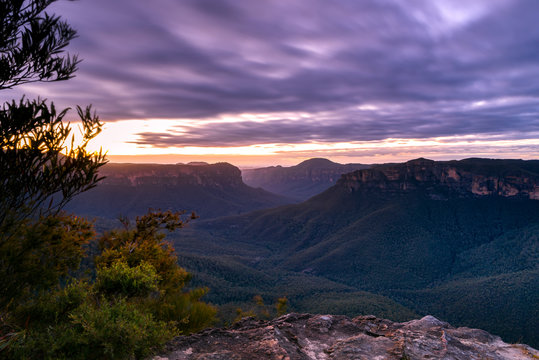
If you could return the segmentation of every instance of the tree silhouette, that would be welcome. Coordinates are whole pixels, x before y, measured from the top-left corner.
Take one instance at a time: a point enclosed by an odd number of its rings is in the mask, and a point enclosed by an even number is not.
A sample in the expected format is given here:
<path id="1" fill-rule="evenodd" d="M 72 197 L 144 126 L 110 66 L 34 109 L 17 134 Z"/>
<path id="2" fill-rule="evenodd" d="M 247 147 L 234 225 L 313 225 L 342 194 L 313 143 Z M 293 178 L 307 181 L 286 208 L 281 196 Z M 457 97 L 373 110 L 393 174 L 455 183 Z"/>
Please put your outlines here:
<path id="1" fill-rule="evenodd" d="M 0 107 L 0 276 L 0 310 L 24 294 L 49 285 L 70 269 L 79 265 L 76 259 L 83 255 L 79 246 L 89 239 L 87 225 L 58 213 L 73 196 L 96 185 L 99 180 L 98 171 L 106 162 L 103 152 L 93 153 L 86 150 L 89 141 L 101 131 L 102 125 L 89 106 L 85 108 L 77 108 L 81 123 L 82 141 L 76 146 L 71 126 L 64 119 L 69 108 L 58 112 L 53 104 L 41 99 L 29 100 L 24 98 L 7 102 Z M 57 16 L 46 14 L 45 9 L 56 0 L 0 0 L 0 90 L 8 89 L 21 84 L 38 81 L 57 81 L 69 79 L 76 69 L 78 58 L 62 52 L 76 32 Z M 62 236 L 59 231 L 76 234 L 82 231 L 85 235 L 78 241 Z M 46 281 L 39 282 L 43 274 L 49 274 Z"/>
<path id="2" fill-rule="evenodd" d="M 3 235 L 10 233 L 10 228 L 26 218 L 52 214 L 62 208 L 73 196 L 94 186 L 100 180 L 96 171 L 106 162 L 103 153 L 89 153 L 86 149 L 87 143 L 100 132 L 102 126 L 97 116 L 93 114 L 90 107 L 78 108 L 78 114 L 82 124 L 83 140 L 75 147 L 71 128 L 64 118 L 69 109 L 57 112 L 53 104 L 41 99 L 29 100 L 23 98 L 19 101 L 6 102 L 0 109 L 0 208 L 0 229 Z M 77 33 L 57 16 L 46 14 L 45 9 L 56 0 L 0 0 L 0 89 L 6 89 L 29 82 L 66 80 L 72 77 L 78 63 L 77 57 L 64 54 L 63 50 Z"/>
<path id="3" fill-rule="evenodd" d="M 64 119 L 69 109 L 57 111 L 54 105 L 41 99 L 29 100 L 24 98 L 3 104 L 0 110 L 0 355 L 15 359 L 72 358 L 145 358 L 153 349 L 173 336 L 201 329 L 213 321 L 216 311 L 214 307 L 199 300 L 207 289 L 184 289 L 191 275 L 178 265 L 172 246 L 164 240 L 163 228 L 171 231 L 185 225 L 180 213 L 160 212 L 137 218 L 136 227 L 110 233 L 100 238 L 100 255 L 95 258 L 97 280 L 69 278 L 70 271 L 78 269 L 87 242 L 94 238 L 93 226 L 85 220 L 59 212 L 74 196 L 95 186 L 100 179 L 97 171 L 107 162 L 102 152 L 94 153 L 87 151 L 87 144 L 101 131 L 102 125 L 90 107 L 76 107 L 81 123 L 82 141 L 77 146 L 70 125 Z M 66 80 L 73 76 L 79 59 L 62 52 L 76 32 L 56 16 L 46 14 L 45 9 L 56 0 L 0 1 L 0 90 L 31 82 Z"/>
<path id="4" fill-rule="evenodd" d="M 72 77 L 77 68 L 79 61 L 77 57 L 63 54 L 63 50 L 76 35 L 76 31 L 57 16 L 47 14 L 44 9 L 57 0 L 0 0 L 0 90 L 9 88 L 29 82 L 66 80 Z"/>

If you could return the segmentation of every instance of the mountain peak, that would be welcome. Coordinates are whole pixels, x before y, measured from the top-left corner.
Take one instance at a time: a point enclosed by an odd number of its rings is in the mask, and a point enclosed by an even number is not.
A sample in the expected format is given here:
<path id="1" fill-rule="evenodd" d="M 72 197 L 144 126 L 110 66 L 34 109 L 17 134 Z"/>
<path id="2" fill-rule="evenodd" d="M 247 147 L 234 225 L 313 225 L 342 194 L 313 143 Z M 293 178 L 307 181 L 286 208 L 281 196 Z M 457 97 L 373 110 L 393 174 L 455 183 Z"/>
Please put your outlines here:
<path id="1" fill-rule="evenodd" d="M 406 162 L 406 164 L 415 165 L 431 165 L 435 163 L 435 161 L 433 160 L 420 157 L 420 158 L 410 160 Z"/>
<path id="2" fill-rule="evenodd" d="M 296 165 L 296 167 L 302 167 L 300 168 L 311 167 L 319 167 L 336 166 L 340 165 L 336 163 L 324 158 L 313 158 L 306 160 Z"/>
<path id="3" fill-rule="evenodd" d="M 335 184 L 342 174 L 359 169 L 367 167 L 366 165 L 358 164 L 342 164 L 336 163 L 324 158 L 314 158 L 304 161 L 297 165 L 289 167 L 272 167 L 253 169 L 247 169 L 242 172 L 242 177 L 246 184 L 255 187 L 260 187 L 274 193 L 299 200 L 305 200 L 320 193 Z"/>

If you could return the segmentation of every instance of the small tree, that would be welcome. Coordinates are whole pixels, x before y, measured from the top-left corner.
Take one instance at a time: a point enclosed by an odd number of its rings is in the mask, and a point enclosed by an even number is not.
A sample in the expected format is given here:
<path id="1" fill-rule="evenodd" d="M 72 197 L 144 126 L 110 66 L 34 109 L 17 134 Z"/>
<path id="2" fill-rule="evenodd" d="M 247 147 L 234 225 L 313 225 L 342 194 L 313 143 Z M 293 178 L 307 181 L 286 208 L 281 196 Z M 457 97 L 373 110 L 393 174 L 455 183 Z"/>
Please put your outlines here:
<path id="1" fill-rule="evenodd" d="M 98 170 L 106 162 L 103 153 L 91 153 L 86 150 L 89 141 L 101 131 L 101 123 L 90 107 L 83 109 L 78 106 L 78 114 L 82 123 L 82 140 L 79 146 L 75 144 L 70 125 L 63 120 L 69 108 L 58 112 L 53 104 L 41 99 L 29 100 L 24 98 L 1 105 L 0 114 L 0 276 L 0 311 L 10 303 L 21 297 L 30 288 L 50 286 L 53 278 L 57 281 L 59 277 L 66 274 L 69 269 L 77 267 L 82 253 L 80 246 L 91 237 L 89 225 L 78 219 L 58 215 L 59 211 L 73 196 L 96 185 L 99 180 Z M 71 78 L 79 62 L 76 56 L 66 54 L 62 51 L 76 35 L 75 31 L 57 16 L 46 14 L 45 9 L 56 0 L 0 0 L 0 90 L 35 81 L 59 81 Z"/>
<path id="2" fill-rule="evenodd" d="M 130 273 L 142 266 L 153 268 L 157 277 L 157 293 L 148 297 L 144 301 L 156 319 L 166 321 L 173 321 L 180 333 L 188 333 L 199 330 L 213 322 L 216 312 L 215 308 L 201 301 L 201 297 L 206 294 L 207 289 L 194 289 L 186 292 L 185 287 L 191 278 L 191 274 L 177 264 L 177 257 L 171 244 L 165 240 L 164 230 L 172 231 L 184 226 L 186 221 L 195 217 L 193 213 L 186 219 L 182 219 L 183 212 L 160 212 L 149 213 L 136 219 L 135 227 L 130 227 L 128 222 L 124 223 L 124 229 L 108 232 L 99 240 L 100 255 L 95 258 L 95 263 L 99 274 L 112 273 L 120 275 L 119 268 L 124 275 Z M 107 287 L 119 289 L 133 287 L 125 284 L 133 283 L 124 276 L 117 276 L 116 285 Z M 144 283 L 138 280 L 139 287 Z"/>
<path id="3" fill-rule="evenodd" d="M 101 254 L 96 258 L 97 278 L 95 284 L 89 280 L 61 281 L 71 270 L 77 269 L 83 254 L 83 245 L 94 236 L 92 227 L 87 221 L 59 212 L 74 196 L 95 186 L 100 179 L 98 171 L 106 162 L 103 152 L 91 153 L 86 150 L 89 141 L 101 132 L 101 123 L 90 107 L 77 109 L 81 122 L 82 142 L 76 146 L 70 125 L 63 120 L 69 109 L 57 112 L 53 104 L 41 99 L 28 100 L 23 97 L 20 101 L 7 102 L 0 109 L 0 353 L 11 358 L 31 359 L 56 358 L 142 358 L 173 335 L 198 330 L 213 321 L 216 311 L 213 307 L 200 301 L 207 289 L 184 290 L 191 275 L 179 266 L 172 246 L 164 240 L 162 229 L 173 230 L 183 226 L 184 222 L 178 213 L 152 213 L 137 219 L 135 227 L 109 233 L 100 240 Z M 56 0 L 0 0 L 0 90 L 35 81 L 57 81 L 72 78 L 78 62 L 76 56 L 63 55 L 63 50 L 77 33 L 56 16 L 45 13 L 45 9 Z"/>
<path id="4" fill-rule="evenodd" d="M 287 313 L 288 307 L 288 299 L 285 297 L 280 297 L 279 299 L 278 297 L 276 304 L 275 303 L 276 311 L 278 316 L 281 316 Z"/>
<path id="5" fill-rule="evenodd" d="M 57 211 L 75 195 L 92 187 L 98 182 L 97 169 L 105 163 L 103 154 L 91 154 L 86 151 L 87 143 L 101 131 L 101 124 L 98 117 L 89 108 L 77 110 L 82 124 L 83 138 L 80 145 L 74 146 L 70 125 L 63 120 L 69 108 L 57 113 L 53 104 L 40 99 L 31 101 L 23 99 L 6 103 L 0 109 L 0 167 L 2 171 L 0 177 L 0 231 L 4 236 L 12 230 L 12 226 L 29 217 L 35 217 L 37 210 L 44 216 Z M 0 0 L 0 90 L 31 82 L 65 80 L 73 77 L 79 62 L 77 57 L 64 53 L 64 49 L 76 35 L 76 31 L 58 17 L 45 12 L 46 8 L 57 0 Z M 48 200 L 49 206 L 43 206 Z"/>
<path id="6" fill-rule="evenodd" d="M 83 128 L 83 138 L 81 143 L 75 147 L 70 125 L 63 120 L 69 108 L 57 113 L 53 104 L 47 105 L 45 101 L 39 99 L 31 101 L 23 99 L 18 102 L 5 103 L 0 110 L 0 167 L 2 171 L 0 178 L 0 228 L 5 237 L 13 226 L 25 219 L 34 217 L 38 214 L 45 216 L 55 214 L 77 194 L 95 186 L 99 180 L 98 170 L 106 162 L 102 153 L 91 153 L 86 150 L 87 143 L 101 131 L 101 124 L 98 117 L 92 113 L 89 107 L 84 110 L 79 107 L 78 112 Z"/>

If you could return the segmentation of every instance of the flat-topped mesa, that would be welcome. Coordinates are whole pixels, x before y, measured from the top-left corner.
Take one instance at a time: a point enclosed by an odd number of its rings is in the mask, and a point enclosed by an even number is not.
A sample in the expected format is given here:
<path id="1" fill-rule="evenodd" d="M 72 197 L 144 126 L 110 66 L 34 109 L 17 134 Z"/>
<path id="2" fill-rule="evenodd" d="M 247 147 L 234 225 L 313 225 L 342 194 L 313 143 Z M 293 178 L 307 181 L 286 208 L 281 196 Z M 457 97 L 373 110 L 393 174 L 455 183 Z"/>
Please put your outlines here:
<path id="1" fill-rule="evenodd" d="M 227 163 L 205 164 L 201 163 L 189 164 L 129 164 L 109 163 L 99 173 L 105 177 L 101 184 L 130 186 L 155 185 L 173 186 L 183 184 L 188 184 L 215 187 L 235 187 L 243 185 L 241 175 L 241 171 L 236 167 Z"/>
<path id="2" fill-rule="evenodd" d="M 404 192 L 420 190 L 435 198 L 445 194 L 456 194 L 460 196 L 488 196 L 519 197 L 539 200 L 539 161 L 476 159 L 467 159 L 459 161 L 436 161 L 420 158 L 405 163 L 380 165 L 346 174 L 337 182 L 337 186 L 344 187 L 350 191 L 372 190 L 377 189 L 386 192 Z"/>

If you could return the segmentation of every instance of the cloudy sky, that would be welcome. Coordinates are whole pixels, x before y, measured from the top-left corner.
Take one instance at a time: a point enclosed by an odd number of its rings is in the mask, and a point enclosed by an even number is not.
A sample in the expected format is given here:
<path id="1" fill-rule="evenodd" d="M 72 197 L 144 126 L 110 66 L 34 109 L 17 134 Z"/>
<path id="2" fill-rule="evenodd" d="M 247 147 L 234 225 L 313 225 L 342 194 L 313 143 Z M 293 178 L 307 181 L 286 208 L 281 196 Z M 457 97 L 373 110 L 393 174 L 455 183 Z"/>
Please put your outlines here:
<path id="1" fill-rule="evenodd" d="M 335 161 L 368 163 L 406 160 L 421 156 L 437 159 L 457 159 L 470 157 L 539 158 L 539 0 L 256 0 L 81 0 L 75 2 L 59 1 L 50 9 L 65 18 L 78 32 L 79 36 L 69 47 L 69 52 L 78 54 L 83 60 L 75 79 L 60 83 L 24 85 L 6 94 L 11 97 L 40 95 L 62 106 L 93 104 L 107 128 L 95 143 L 107 150 L 112 161 L 227 161 L 243 166 L 278 164 L 289 165 L 311 157 L 327 157 Z"/>

